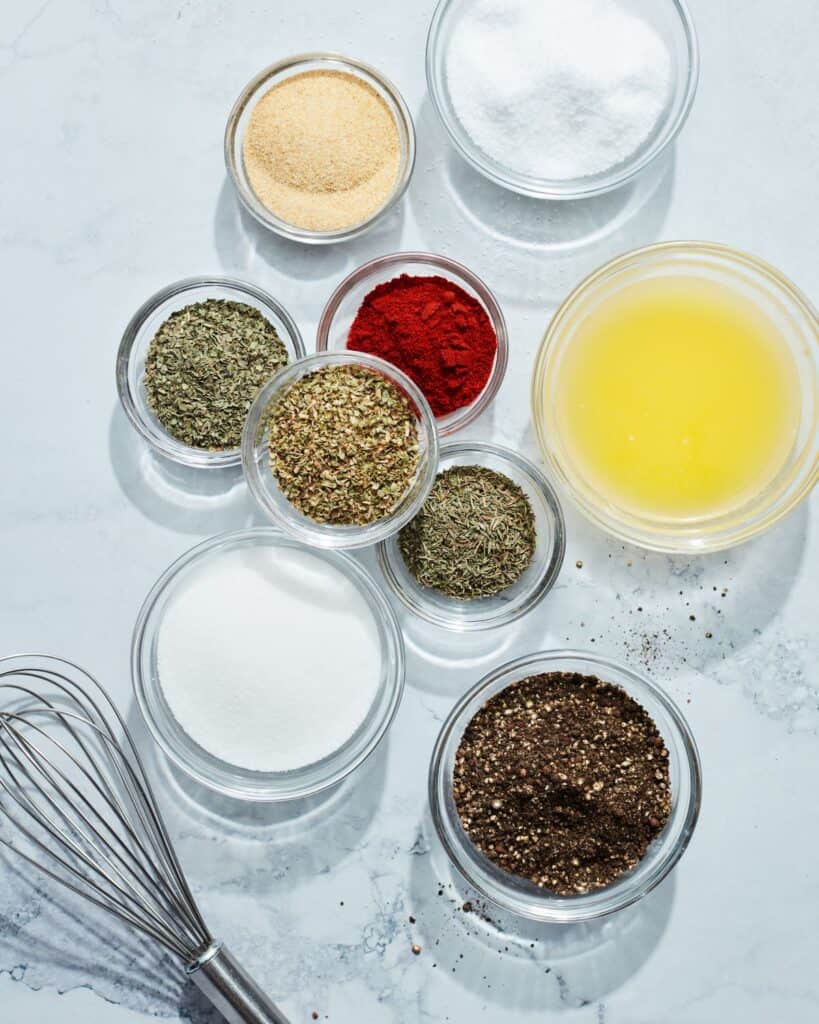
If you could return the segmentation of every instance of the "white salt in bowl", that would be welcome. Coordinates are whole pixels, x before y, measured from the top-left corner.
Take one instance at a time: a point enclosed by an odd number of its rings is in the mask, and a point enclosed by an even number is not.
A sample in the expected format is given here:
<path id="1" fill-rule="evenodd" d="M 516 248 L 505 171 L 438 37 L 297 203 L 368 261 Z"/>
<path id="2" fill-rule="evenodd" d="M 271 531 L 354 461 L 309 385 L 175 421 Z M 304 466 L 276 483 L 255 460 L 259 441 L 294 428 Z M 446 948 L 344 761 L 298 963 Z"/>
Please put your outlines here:
<path id="1" fill-rule="evenodd" d="M 464 21 L 481 0 L 440 0 L 432 18 L 427 40 L 426 71 L 430 96 L 456 150 L 478 171 L 497 185 L 531 197 L 556 200 L 587 198 L 613 190 L 630 181 L 666 150 L 680 132 L 692 105 L 699 77 L 699 53 L 694 24 L 684 0 L 619 0 L 618 8 L 647 24 L 666 43 L 671 65 L 671 80 L 663 110 L 649 135 L 626 159 L 599 173 L 574 178 L 548 179 L 521 172 L 489 155 L 475 143 L 458 115 L 448 83 L 446 67 L 450 48 Z M 540 0 L 530 0 L 535 6 Z"/>
<path id="2" fill-rule="evenodd" d="M 226 796 L 248 800 L 273 802 L 309 797 L 341 782 L 373 753 L 391 725 L 403 691 L 405 671 L 404 646 L 394 611 L 373 578 L 351 557 L 340 552 L 312 549 L 272 528 L 254 528 L 214 537 L 190 549 L 164 571 L 149 593 L 138 616 L 133 635 L 131 660 L 133 683 L 137 701 L 150 732 L 168 759 L 198 782 Z M 380 669 L 373 699 L 360 725 L 336 750 L 319 760 L 285 771 L 255 771 L 230 763 L 199 744 L 176 719 L 163 688 L 159 665 L 160 631 L 169 609 L 194 577 L 216 566 L 228 554 L 262 548 L 275 558 L 276 552 L 302 551 L 336 570 L 358 593 L 371 614 L 377 635 Z M 276 637 L 273 631 L 269 637 L 271 678 L 276 676 Z M 224 679 L 225 689 L 229 694 L 231 679 Z M 321 645 L 323 637 L 316 635 L 313 642 Z M 334 680 L 329 675 L 326 683 L 332 687 Z"/>

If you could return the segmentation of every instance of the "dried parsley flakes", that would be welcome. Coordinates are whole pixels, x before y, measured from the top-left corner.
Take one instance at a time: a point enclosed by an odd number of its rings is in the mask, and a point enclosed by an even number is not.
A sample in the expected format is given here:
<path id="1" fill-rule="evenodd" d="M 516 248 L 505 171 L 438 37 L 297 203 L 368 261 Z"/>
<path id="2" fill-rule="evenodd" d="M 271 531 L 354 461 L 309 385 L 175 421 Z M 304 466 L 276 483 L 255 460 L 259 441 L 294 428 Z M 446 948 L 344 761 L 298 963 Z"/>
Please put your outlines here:
<path id="1" fill-rule="evenodd" d="M 270 411 L 269 445 L 271 468 L 286 498 L 302 512 L 316 522 L 363 526 L 389 515 L 411 484 L 419 464 L 419 441 L 416 421 L 407 399 L 393 383 L 375 371 L 355 365 L 326 366 L 300 378 L 279 398 Z"/>
<path id="2" fill-rule="evenodd" d="M 517 582 L 531 562 L 536 546 L 535 518 L 529 501 L 523 490 L 505 475 L 480 465 L 458 465 L 440 473 L 420 513 L 400 532 L 398 544 L 408 569 L 420 584 L 456 599 L 467 600 L 496 595 Z"/>
<path id="3" fill-rule="evenodd" d="M 209 299 L 185 307 L 175 312 L 162 324 L 151 342 L 146 359 L 144 381 L 148 404 L 164 428 L 179 441 L 191 447 L 209 450 L 220 450 L 238 447 L 248 410 L 259 388 L 288 361 L 288 353 L 274 326 L 255 307 L 231 300 Z"/>

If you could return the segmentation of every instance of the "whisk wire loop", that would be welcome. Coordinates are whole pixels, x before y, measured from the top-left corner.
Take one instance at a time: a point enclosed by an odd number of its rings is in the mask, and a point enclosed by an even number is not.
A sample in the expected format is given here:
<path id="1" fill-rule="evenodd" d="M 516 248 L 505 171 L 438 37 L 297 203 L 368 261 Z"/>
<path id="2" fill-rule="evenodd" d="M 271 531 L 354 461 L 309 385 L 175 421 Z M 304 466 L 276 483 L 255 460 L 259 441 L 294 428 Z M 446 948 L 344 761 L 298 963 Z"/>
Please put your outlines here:
<path id="1" fill-rule="evenodd" d="M 22 708 L 0 712 L 0 766 L 3 771 L 0 787 L 36 827 L 23 827 L 19 812 L 13 819 L 19 831 L 36 849 L 37 857 L 27 856 L 27 861 L 41 867 L 39 854 L 47 855 L 61 871 L 50 873 L 62 882 L 67 872 L 76 889 L 86 885 L 104 907 L 144 931 L 148 932 L 187 961 L 213 941 L 190 891 L 165 830 L 138 753 L 120 715 L 100 685 L 84 671 L 65 662 L 72 674 L 49 667 L 4 668 L 0 661 L 0 687 L 25 702 Z M 48 696 L 33 688 L 33 682 L 48 685 Z M 11 816 L 3 801 L 0 810 Z"/>
<path id="2" fill-rule="evenodd" d="M 16 720 L 25 721 L 44 741 L 53 743 L 82 774 L 91 786 L 99 791 L 96 781 L 84 766 L 60 742 L 30 721 L 29 715 L 7 715 L 0 723 L 0 740 L 29 785 L 25 788 L 0 751 L 0 760 L 18 786 L 10 795 L 23 810 L 44 830 L 51 826 L 56 841 L 84 865 L 90 874 L 87 880 L 99 892 L 98 882 L 107 883 L 121 899 L 112 901 L 119 907 L 147 913 L 157 927 L 169 929 L 173 928 L 173 913 L 162 907 L 164 913 L 160 916 L 150 902 L 155 893 L 158 898 L 162 893 L 159 875 L 149 878 L 145 888 L 145 869 L 133 852 L 102 817 L 97 809 L 68 776 L 59 769 L 45 750 L 33 744 L 11 724 Z M 102 834 L 84 811 L 82 805 L 112 834 L 127 856 L 127 860 Z M 75 801 L 66 791 L 60 804 L 50 795 L 61 783 L 77 796 Z M 29 793 L 32 786 L 40 795 L 54 817 L 49 816 Z M 119 809 L 114 806 L 112 810 L 123 827 L 130 832 L 130 827 Z M 42 783 L 18 755 L 18 749 L 47 785 Z M 6 742 L 10 736 L 17 751 Z M 135 886 L 140 890 L 136 896 L 132 891 Z M 35 713 L 42 713 L 42 709 L 35 709 Z M 138 839 L 133 836 L 139 849 Z"/>
<path id="3" fill-rule="evenodd" d="M 124 721 L 104 689 L 88 673 L 69 662 L 43 656 L 31 655 L 0 660 L 0 844 L 51 880 L 141 932 L 178 957 L 196 985 L 229 1024 L 288 1024 L 287 1019 L 207 928 L 174 851 L 144 767 Z M 13 839 L 2 833 L 7 822 L 15 829 Z"/>

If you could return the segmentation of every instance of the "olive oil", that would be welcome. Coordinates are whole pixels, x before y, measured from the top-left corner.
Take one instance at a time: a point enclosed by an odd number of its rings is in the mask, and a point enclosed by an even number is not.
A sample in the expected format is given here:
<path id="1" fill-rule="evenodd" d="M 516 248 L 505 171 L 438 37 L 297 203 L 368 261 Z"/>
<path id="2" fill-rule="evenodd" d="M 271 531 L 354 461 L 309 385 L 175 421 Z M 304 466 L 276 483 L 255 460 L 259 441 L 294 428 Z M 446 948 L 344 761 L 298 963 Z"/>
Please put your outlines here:
<path id="1" fill-rule="evenodd" d="M 629 284 L 599 301 L 577 326 L 559 364 L 553 393 L 561 442 L 576 474 L 603 499 L 627 512 L 644 516 L 681 519 L 722 514 L 745 503 L 773 481 L 793 449 L 799 423 L 799 385 L 795 363 L 769 314 L 741 292 L 700 276 L 652 276 Z"/>

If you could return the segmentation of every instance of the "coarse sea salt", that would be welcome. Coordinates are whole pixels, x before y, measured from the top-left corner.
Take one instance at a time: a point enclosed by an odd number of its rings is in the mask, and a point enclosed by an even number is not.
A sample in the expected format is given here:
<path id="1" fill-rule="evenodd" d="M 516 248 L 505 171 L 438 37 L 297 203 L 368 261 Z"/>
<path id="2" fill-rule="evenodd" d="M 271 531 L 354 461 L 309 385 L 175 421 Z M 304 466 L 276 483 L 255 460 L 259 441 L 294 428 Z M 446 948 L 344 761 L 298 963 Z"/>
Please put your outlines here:
<path id="1" fill-rule="evenodd" d="M 672 58 L 663 39 L 648 23 L 609 0 L 479 0 L 469 5 L 453 33 L 445 61 L 447 85 L 456 114 L 472 140 L 487 156 L 519 174 L 558 181 L 593 176 L 624 162 L 651 136 L 669 100 L 672 76 Z"/>
<path id="2" fill-rule="evenodd" d="M 288 771 L 314 763 L 338 750 L 359 729 L 375 699 L 381 679 L 381 648 L 375 616 L 360 591 L 341 571 L 320 556 L 296 548 L 259 546 L 224 552 L 197 568 L 168 602 L 157 638 L 157 668 L 161 688 L 172 714 L 190 737 L 214 756 L 239 767 L 260 772 Z"/>

